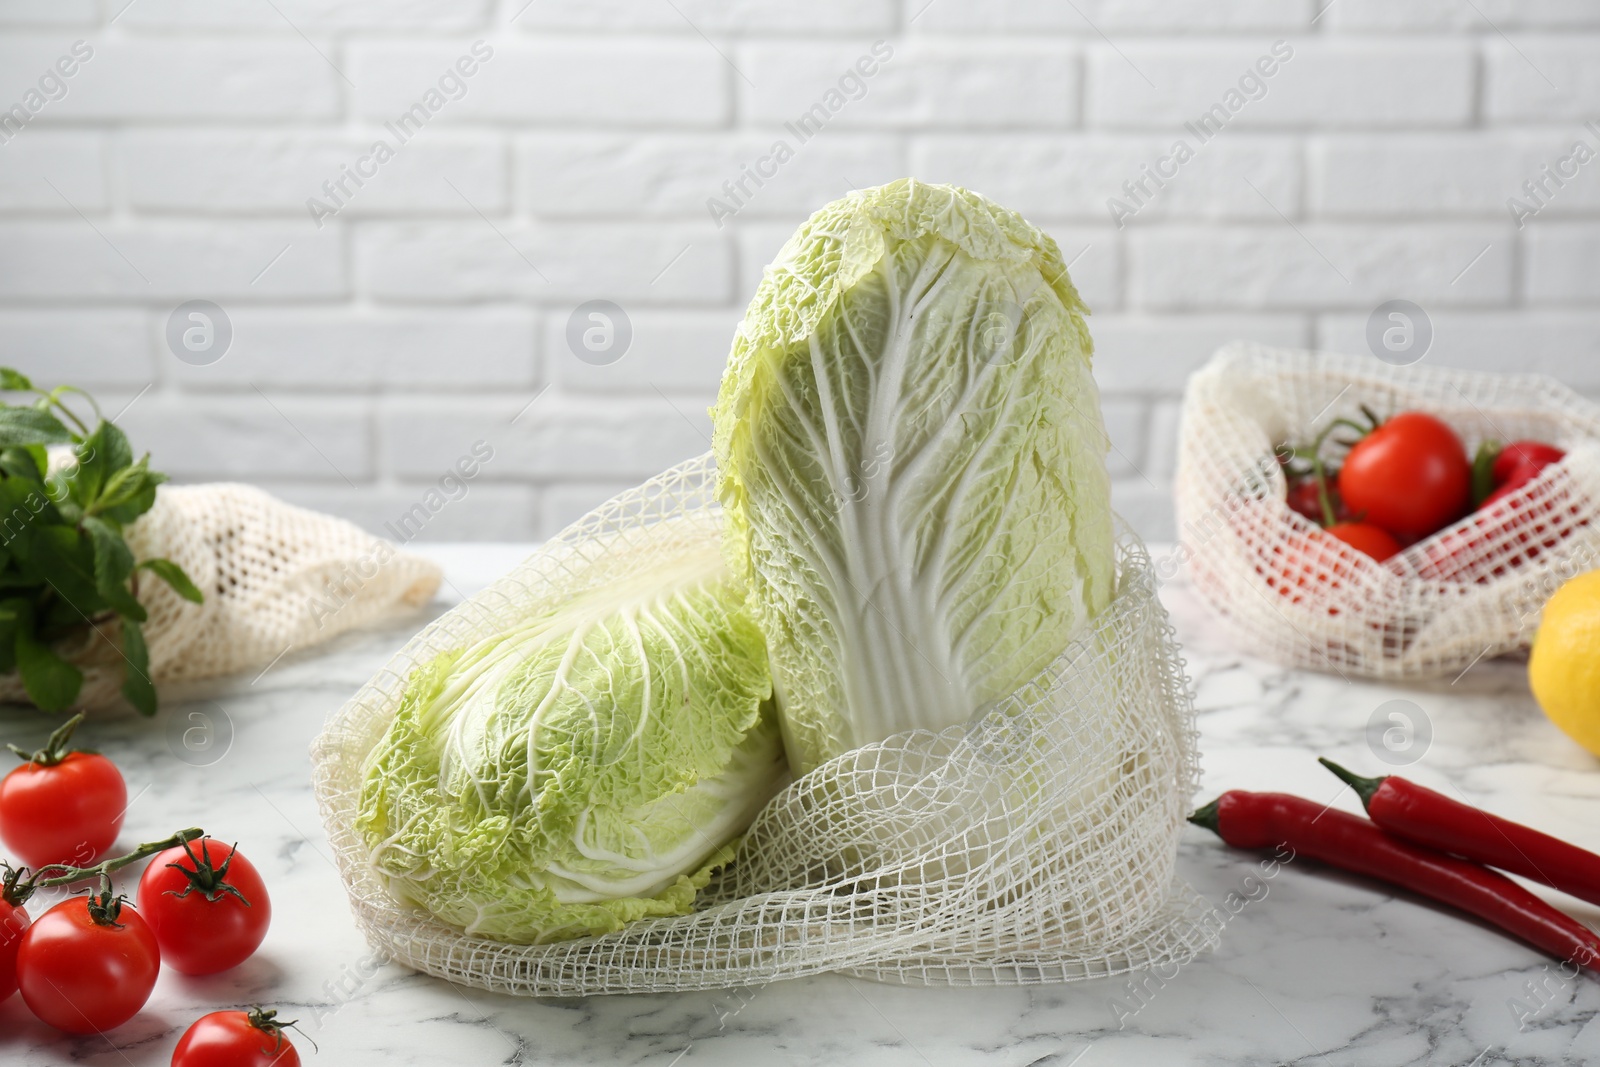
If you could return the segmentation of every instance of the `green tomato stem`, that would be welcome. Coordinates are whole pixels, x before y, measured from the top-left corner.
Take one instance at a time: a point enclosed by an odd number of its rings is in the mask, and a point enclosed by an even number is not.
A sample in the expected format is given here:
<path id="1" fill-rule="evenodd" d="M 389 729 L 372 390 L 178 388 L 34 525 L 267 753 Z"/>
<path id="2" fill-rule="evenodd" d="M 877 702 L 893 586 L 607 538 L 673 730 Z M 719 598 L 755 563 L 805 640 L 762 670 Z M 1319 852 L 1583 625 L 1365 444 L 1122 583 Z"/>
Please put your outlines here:
<path id="1" fill-rule="evenodd" d="M 1338 418 L 1329 423 L 1318 435 L 1308 451 L 1318 489 L 1318 497 L 1323 516 L 1323 524 L 1325 528 L 1335 525 L 1337 521 L 1327 483 L 1326 466 L 1321 455 L 1326 441 L 1332 432 L 1341 426 L 1353 429 L 1364 435 L 1369 430 L 1348 419 Z"/>
<path id="2" fill-rule="evenodd" d="M 284 1042 L 283 1030 L 287 1028 L 295 1028 L 316 1048 L 316 1043 L 298 1027 L 297 1020 L 279 1021 L 276 1017 L 278 1013 L 275 1009 L 265 1009 L 258 1005 L 250 1007 L 246 1013 L 247 1022 L 250 1026 L 266 1034 L 275 1038 L 274 1056 L 280 1051 Z"/>
<path id="3" fill-rule="evenodd" d="M 190 828 L 179 832 L 163 840 L 139 845 L 131 852 L 90 867 L 82 868 L 61 864 L 50 864 L 38 869 L 27 884 L 30 889 L 65 885 L 94 876 L 108 877 L 114 872 L 146 858 L 204 836 L 204 831 L 199 828 Z M 61 871 L 46 878 L 39 877 L 50 871 Z"/>
<path id="4" fill-rule="evenodd" d="M 26 762 L 43 767 L 56 766 L 75 750 L 67 748 L 75 729 L 84 721 L 85 713 L 79 713 L 71 718 L 49 736 L 44 747 L 32 753 L 27 752 L 13 744 L 6 745 L 13 753 Z"/>

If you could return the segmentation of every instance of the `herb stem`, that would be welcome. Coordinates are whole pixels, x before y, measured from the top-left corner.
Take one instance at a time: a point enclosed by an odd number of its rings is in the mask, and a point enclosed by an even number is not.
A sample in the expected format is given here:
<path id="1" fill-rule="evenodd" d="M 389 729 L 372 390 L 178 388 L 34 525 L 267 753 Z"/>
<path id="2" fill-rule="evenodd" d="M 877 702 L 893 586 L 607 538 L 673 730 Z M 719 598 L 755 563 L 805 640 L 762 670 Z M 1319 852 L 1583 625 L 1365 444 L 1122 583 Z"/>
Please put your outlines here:
<path id="1" fill-rule="evenodd" d="M 57 396 L 52 393 L 41 390 L 35 390 L 47 401 L 47 408 L 56 408 L 75 424 L 85 438 L 92 433 L 87 426 L 70 407 L 61 402 Z"/>

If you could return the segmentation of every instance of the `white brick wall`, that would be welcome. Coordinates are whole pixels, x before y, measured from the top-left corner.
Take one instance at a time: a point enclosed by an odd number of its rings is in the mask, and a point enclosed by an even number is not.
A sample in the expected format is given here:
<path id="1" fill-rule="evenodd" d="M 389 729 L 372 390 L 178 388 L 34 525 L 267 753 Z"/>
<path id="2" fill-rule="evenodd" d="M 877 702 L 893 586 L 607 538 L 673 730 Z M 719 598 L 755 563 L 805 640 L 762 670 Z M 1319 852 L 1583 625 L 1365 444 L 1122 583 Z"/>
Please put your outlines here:
<path id="1" fill-rule="evenodd" d="M 730 336 L 766 262 L 807 212 L 848 190 L 908 174 L 969 185 L 1024 213 L 1055 234 L 1090 305 L 1119 507 L 1150 536 L 1168 536 L 1175 427 L 1184 378 L 1230 338 L 1361 351 L 1367 313 L 1394 296 L 1420 302 L 1435 320 L 1434 363 L 1482 369 L 1543 371 L 1600 397 L 1600 158 L 1586 164 L 1520 229 L 1505 202 L 1582 141 L 1599 151 L 1600 8 L 1593 0 L 682 0 L 135 0 L 0 0 L 0 110 L 23 100 L 80 39 L 91 50 L 21 129 L 0 131 L 0 358 L 44 379 L 94 387 L 161 467 L 182 480 L 237 477 L 382 531 L 480 440 L 495 454 L 421 537 L 512 540 L 547 535 L 611 493 L 706 447 L 707 416 Z M 1281 39 L 1293 50 L 1231 121 L 1122 227 L 1106 205 L 1232 88 Z M 730 219 L 713 222 L 707 204 L 880 42 L 880 61 L 859 91 Z M 168 314 L 192 298 L 220 303 L 234 326 L 231 350 L 206 367 L 179 362 L 164 340 Z M 622 304 L 635 331 L 628 355 L 607 367 L 578 361 L 565 341 L 570 312 L 591 298 Z M 371 146 L 432 90 L 437 108 L 390 160 L 370 162 Z M 319 228 L 305 203 L 313 196 L 333 212 Z"/>

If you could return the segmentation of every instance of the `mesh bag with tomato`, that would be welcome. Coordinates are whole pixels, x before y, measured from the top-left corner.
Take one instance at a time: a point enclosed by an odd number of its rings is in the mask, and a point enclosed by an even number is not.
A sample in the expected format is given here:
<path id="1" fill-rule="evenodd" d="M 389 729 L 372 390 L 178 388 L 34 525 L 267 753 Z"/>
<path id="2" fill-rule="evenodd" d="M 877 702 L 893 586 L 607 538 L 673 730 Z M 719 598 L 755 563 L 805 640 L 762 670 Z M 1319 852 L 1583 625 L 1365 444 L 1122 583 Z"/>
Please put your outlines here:
<path id="1" fill-rule="evenodd" d="M 1189 383 L 1184 402 L 1176 492 L 1182 556 L 1197 590 L 1249 649 L 1279 662 L 1380 678 L 1419 678 L 1459 673 L 1481 658 L 1526 648 L 1537 626 L 1540 605 L 1567 579 L 1600 561 L 1600 408 L 1550 379 L 1387 365 L 1372 359 L 1235 344 L 1223 348 Z"/>

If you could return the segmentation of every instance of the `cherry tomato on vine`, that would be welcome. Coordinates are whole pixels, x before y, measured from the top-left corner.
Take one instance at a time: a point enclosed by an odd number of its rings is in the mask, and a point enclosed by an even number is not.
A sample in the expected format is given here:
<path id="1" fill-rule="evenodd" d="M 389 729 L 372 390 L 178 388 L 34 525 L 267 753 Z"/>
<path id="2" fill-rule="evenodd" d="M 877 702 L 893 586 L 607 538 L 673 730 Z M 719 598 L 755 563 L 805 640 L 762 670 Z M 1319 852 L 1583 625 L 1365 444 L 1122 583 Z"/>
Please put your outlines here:
<path id="1" fill-rule="evenodd" d="M 247 1011 L 221 1011 L 208 1014 L 194 1023 L 181 1038 L 173 1054 L 172 1067 L 300 1067 L 301 1061 L 295 1048 L 283 1034 L 285 1028 L 294 1026 L 294 1022 L 277 1022 L 276 1011 L 252 1008 Z"/>
<path id="2" fill-rule="evenodd" d="M 54 906 L 31 925 L 23 935 L 17 959 L 17 981 L 25 1003 L 40 1020 L 60 1030 L 76 1034 L 104 1033 L 128 1021 L 144 1006 L 156 982 L 161 960 L 157 941 L 139 914 L 106 891 L 93 897 L 75 897 Z"/>
<path id="3" fill-rule="evenodd" d="M 1286 502 L 1291 510 L 1320 525 L 1324 520 L 1324 516 L 1316 477 L 1306 476 L 1292 480 L 1288 487 Z M 1337 499 L 1331 500 L 1337 512 L 1338 504 Z M 1332 485 L 1330 480 L 1330 498 L 1333 494 Z"/>
<path id="4" fill-rule="evenodd" d="M 0 1002 L 4 1001 L 17 991 L 16 970 L 16 960 L 23 936 L 30 924 L 30 918 L 25 908 L 0 898 Z"/>
<path id="5" fill-rule="evenodd" d="M 1339 491 L 1349 512 L 1363 521 L 1377 524 L 1403 542 L 1416 542 L 1450 525 L 1466 512 L 1471 497 L 1471 466 L 1459 437 L 1441 420 L 1418 411 L 1396 415 L 1363 437 L 1348 452 L 1338 478 Z"/>
<path id="6" fill-rule="evenodd" d="M 141 878 L 137 898 L 144 917 L 157 938 L 165 964 L 187 975 L 212 974 L 235 967 L 253 954 L 266 935 L 272 917 L 271 901 L 258 871 L 242 854 L 214 839 L 206 838 L 161 853 L 153 859 Z"/>
<path id="7" fill-rule="evenodd" d="M 27 761 L 0 780 L 0 837 L 15 855 L 34 869 L 53 864 L 89 865 L 110 850 L 120 832 L 128 799 L 124 779 L 114 764 L 102 755 L 67 748 L 72 732 L 83 719 L 81 713 L 52 734 L 44 749 L 29 754 L 11 745 L 12 751 Z"/>
<path id="8" fill-rule="evenodd" d="M 1327 531 L 1320 528 L 1304 532 L 1290 528 L 1269 539 L 1258 539 L 1253 544 L 1255 569 L 1269 587 L 1294 604 L 1333 600 L 1346 581 L 1354 577 L 1354 565 L 1339 556 L 1337 546 Z M 1236 520 L 1245 528 L 1262 522 L 1267 502 L 1257 501 L 1240 509 Z M 1339 609 L 1329 602 L 1325 609 L 1329 615 L 1338 615 Z"/>
<path id="9" fill-rule="evenodd" d="M 1386 560 L 1403 550 L 1399 542 L 1383 528 L 1368 522 L 1342 522 L 1327 528 L 1325 532 L 1379 562 Z"/>

